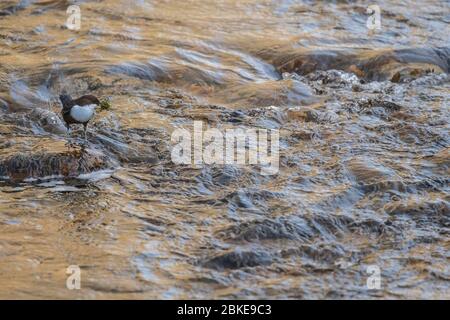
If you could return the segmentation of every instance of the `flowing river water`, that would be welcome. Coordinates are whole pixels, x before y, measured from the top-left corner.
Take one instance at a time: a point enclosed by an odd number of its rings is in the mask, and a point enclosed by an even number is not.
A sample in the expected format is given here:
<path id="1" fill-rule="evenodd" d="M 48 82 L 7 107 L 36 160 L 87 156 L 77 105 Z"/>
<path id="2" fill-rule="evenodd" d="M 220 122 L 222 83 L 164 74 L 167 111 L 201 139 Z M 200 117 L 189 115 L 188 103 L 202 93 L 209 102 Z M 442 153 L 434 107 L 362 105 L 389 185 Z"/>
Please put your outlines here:
<path id="1" fill-rule="evenodd" d="M 84 299 L 147 298 L 167 299 L 202 298 L 327 298 L 450 298 L 450 202 L 449 191 L 450 3 L 446 1 L 376 1 L 381 11 L 381 29 L 371 30 L 367 25 L 369 1 L 220 0 L 127 1 L 1 0 L 0 9 L 0 298 L 80 298 Z M 208 128 L 260 128 L 278 130 L 280 151 L 278 174 L 264 176 L 256 165 L 179 165 L 171 160 L 171 132 L 180 128 L 191 130 L 195 119 Z M 65 90 L 75 97 L 90 94 L 111 99 L 111 109 L 98 113 L 89 128 L 87 149 L 66 150 L 66 130 L 61 120 L 58 96 Z M 66 287 L 67 269 L 72 264 L 81 269 L 81 290 L 70 290 Z M 81 11 L 81 29 L 71 31 L 66 25 L 68 6 L 77 4 Z M 381 288 L 369 288 L 371 270 L 380 270 Z"/>

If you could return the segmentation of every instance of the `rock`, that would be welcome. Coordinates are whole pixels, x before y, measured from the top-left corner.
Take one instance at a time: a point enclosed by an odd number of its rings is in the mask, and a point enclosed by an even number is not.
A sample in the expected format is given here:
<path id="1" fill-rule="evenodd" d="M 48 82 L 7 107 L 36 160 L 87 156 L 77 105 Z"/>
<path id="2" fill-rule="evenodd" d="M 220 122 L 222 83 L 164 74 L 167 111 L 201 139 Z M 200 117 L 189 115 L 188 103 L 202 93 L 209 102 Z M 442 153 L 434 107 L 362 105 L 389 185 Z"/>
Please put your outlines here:
<path id="1" fill-rule="evenodd" d="M 30 137 L 25 137 L 21 138 L 16 138 L 12 141 L 11 145 L 2 150 L 2 156 L 0 156 L 0 178 L 18 182 L 28 179 L 37 179 L 51 176 L 68 177 L 75 177 L 79 175 L 110 167 L 111 164 L 105 155 L 94 150 L 88 149 L 82 150 L 79 148 L 68 150 L 65 146 L 65 142 L 61 140 L 55 140 L 48 138 L 34 139 Z"/>
<path id="2" fill-rule="evenodd" d="M 404 109 L 404 107 L 396 103 L 389 101 L 381 99 L 364 99 L 358 102 L 361 112 L 367 114 L 378 116 L 385 119 L 389 119 L 391 115 Z"/>
<path id="3" fill-rule="evenodd" d="M 319 110 L 315 108 L 307 107 L 303 107 L 299 108 L 290 108 L 287 113 L 289 119 L 297 119 L 301 121 L 307 122 L 320 123 L 331 123 L 335 122 L 339 119 L 339 115 L 334 112 L 335 111 L 329 110 Z"/>
<path id="4" fill-rule="evenodd" d="M 273 262 L 273 258 L 268 252 L 262 251 L 246 251 L 237 250 L 224 253 L 207 260 L 204 264 L 206 267 L 220 270 L 223 269 L 237 269 L 247 267 L 253 267 L 261 265 L 269 265 Z"/>
<path id="5" fill-rule="evenodd" d="M 244 240 L 248 241 L 259 240 L 289 239 L 294 240 L 296 239 L 301 240 L 307 240 L 314 236 L 314 231 L 309 227 L 307 222 L 300 218 L 298 218 L 289 220 L 282 218 L 276 220 L 266 219 L 259 221 L 246 222 L 232 227 L 223 231 L 225 237 L 235 240 Z"/>
<path id="6" fill-rule="evenodd" d="M 391 78 L 390 81 L 395 83 L 399 83 L 410 82 L 414 80 L 435 72 L 434 66 L 432 65 L 426 65 L 422 66 L 418 66 L 414 68 L 408 67 L 403 68 L 396 72 L 394 74 Z"/>
<path id="7" fill-rule="evenodd" d="M 62 134 L 67 132 L 67 129 L 60 117 L 55 113 L 49 110 L 44 109 L 40 108 L 35 108 L 29 115 L 29 119 L 31 120 L 44 130 L 47 132 L 58 134 Z"/>
<path id="8" fill-rule="evenodd" d="M 301 245 L 296 248 L 291 248 L 282 250 L 280 254 L 283 258 L 287 258 L 293 256 L 298 256 L 307 259 L 309 259 L 316 263 L 316 264 L 328 266 L 333 266 L 338 259 L 344 257 L 346 253 L 344 248 L 340 245 L 330 243 L 326 245 L 322 244 L 316 245 Z"/>
<path id="9" fill-rule="evenodd" d="M 263 58 L 275 66 L 280 73 L 296 73 L 302 75 L 307 75 L 316 71 L 336 69 L 354 73 L 360 78 L 370 81 L 379 81 L 390 80 L 394 82 L 406 82 L 421 76 L 430 72 L 443 73 L 448 73 L 450 67 L 448 58 L 450 54 L 449 49 L 445 47 L 441 48 L 410 48 L 394 50 L 387 50 L 383 49 L 377 50 L 306 50 L 302 47 L 294 48 L 287 46 L 271 50 L 267 50 L 261 53 Z"/>

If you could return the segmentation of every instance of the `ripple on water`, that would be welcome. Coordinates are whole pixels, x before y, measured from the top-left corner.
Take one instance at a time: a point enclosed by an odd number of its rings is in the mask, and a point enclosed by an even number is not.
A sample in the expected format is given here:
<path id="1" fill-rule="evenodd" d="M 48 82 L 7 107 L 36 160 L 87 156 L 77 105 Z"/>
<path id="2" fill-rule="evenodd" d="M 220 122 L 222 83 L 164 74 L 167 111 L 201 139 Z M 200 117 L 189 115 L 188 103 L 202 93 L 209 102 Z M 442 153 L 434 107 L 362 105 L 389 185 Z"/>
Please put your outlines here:
<path id="1" fill-rule="evenodd" d="M 448 298 L 449 173 L 448 122 L 449 73 L 448 21 L 442 1 L 427 0 L 418 12 L 416 2 L 379 0 L 385 32 L 367 32 L 365 3 L 350 1 L 283 2 L 275 1 L 200 1 L 131 2 L 117 0 L 80 2 L 83 12 L 82 29 L 76 33 L 64 27 L 67 1 L 1 1 L 0 8 L 0 236 L 2 262 L 0 266 L 0 297 L 13 298 L 309 298 Z M 215 128 L 271 128 L 280 130 L 280 170 L 275 176 L 261 176 L 257 166 L 178 166 L 170 160 L 170 134 L 175 128 L 190 127 L 195 119 Z M 64 90 L 77 97 L 88 93 L 111 98 L 112 109 L 96 116 L 90 126 L 87 151 L 67 152 L 58 96 Z M 81 291 L 64 289 L 64 271 L 69 264 L 78 264 L 87 275 Z M 367 291 L 367 266 L 376 264 L 382 269 L 384 291 Z"/>

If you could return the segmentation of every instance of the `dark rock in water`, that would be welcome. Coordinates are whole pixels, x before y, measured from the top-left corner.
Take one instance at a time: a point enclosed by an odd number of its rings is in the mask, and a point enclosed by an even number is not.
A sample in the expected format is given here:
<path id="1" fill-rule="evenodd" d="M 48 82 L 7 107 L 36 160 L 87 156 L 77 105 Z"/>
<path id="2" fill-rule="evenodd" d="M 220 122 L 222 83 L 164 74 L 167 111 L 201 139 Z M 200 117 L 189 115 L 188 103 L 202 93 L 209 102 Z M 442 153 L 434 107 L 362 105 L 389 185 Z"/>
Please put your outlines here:
<path id="1" fill-rule="evenodd" d="M 277 67 L 277 70 L 281 73 L 286 72 L 304 75 L 321 70 L 328 70 L 335 69 L 354 73 L 359 77 L 371 81 L 379 81 L 390 80 L 394 82 L 405 82 L 410 79 L 414 79 L 430 72 L 443 73 L 448 73 L 450 68 L 450 48 L 409 48 L 397 50 L 374 50 L 370 51 L 364 50 L 358 52 L 346 50 L 310 50 L 306 51 L 301 48 L 284 48 L 285 52 L 280 54 L 280 50 L 275 52 L 269 51 L 262 53 L 263 57 Z"/>
<path id="2" fill-rule="evenodd" d="M 36 107 L 32 109 L 26 109 L 16 110 L 5 109 L 6 113 L 2 115 L 1 122 L 16 125 L 24 128 L 28 128 L 31 133 L 40 134 L 46 132 L 57 134 L 67 134 L 67 129 L 62 121 L 60 116 L 54 112 L 48 109 Z M 0 115 L 2 112 L 2 100 L 0 97 Z M 11 105 L 5 104 L 6 108 L 11 107 Z"/>
<path id="3" fill-rule="evenodd" d="M 273 257 L 269 253 L 262 251 L 245 251 L 235 250 L 214 257 L 206 261 L 204 264 L 206 267 L 220 270 L 223 269 L 237 269 L 247 267 L 253 267 L 261 265 L 269 265 L 273 262 Z"/>
<path id="4" fill-rule="evenodd" d="M 317 110 L 311 109 L 305 109 L 304 112 L 304 117 L 306 122 L 314 122 L 318 123 L 319 122 L 320 114 Z"/>
<path id="5" fill-rule="evenodd" d="M 320 106 L 313 107 L 296 107 L 288 109 L 288 116 L 290 119 L 294 118 L 304 122 L 323 123 L 332 123 L 337 121 L 339 117 L 334 111 L 319 110 Z"/>
<path id="6" fill-rule="evenodd" d="M 317 246 L 306 245 L 302 245 L 296 248 L 292 248 L 286 249 L 281 251 L 281 257 L 285 258 L 293 256 L 299 256 L 316 262 L 320 264 L 329 266 L 334 265 L 337 260 L 342 257 L 346 254 L 345 250 L 342 246 L 330 243 L 326 245 L 321 244 Z"/>
<path id="7" fill-rule="evenodd" d="M 264 58 L 271 60 L 272 64 L 276 66 L 279 72 L 293 72 L 304 75 L 318 70 L 341 69 L 339 66 L 348 66 L 349 62 L 350 61 L 354 60 L 354 55 L 334 50 L 306 51 L 288 49 L 286 53 L 282 54 L 276 53 L 272 60 L 270 56 Z"/>
<path id="8" fill-rule="evenodd" d="M 44 130 L 48 132 L 59 134 L 63 134 L 67 132 L 66 126 L 63 123 L 60 117 L 52 111 L 40 108 L 35 108 L 28 116 L 30 120 L 32 120 L 34 125 L 37 125 Z"/>
<path id="9" fill-rule="evenodd" d="M 444 72 L 449 72 L 450 64 L 450 47 L 443 47 L 441 48 L 409 48 L 405 49 L 395 50 L 394 53 L 396 60 L 402 63 L 405 63 L 412 64 L 410 63 L 428 64 L 434 65 L 439 68 Z"/>
<path id="10" fill-rule="evenodd" d="M 22 145 L 17 148 L 17 142 L 5 150 L 5 155 L 0 157 L 0 177 L 4 179 L 8 179 L 15 182 L 23 181 L 30 178 L 37 179 L 52 176 L 72 177 L 102 169 L 105 169 L 111 166 L 106 157 L 102 154 L 90 149 L 81 150 L 80 148 L 68 150 L 64 145 L 64 141 L 48 141 L 50 139 L 41 139 L 46 141 L 33 145 L 30 151 L 22 151 L 27 148 Z M 21 150 L 20 152 L 15 150 Z"/>
<path id="11" fill-rule="evenodd" d="M 356 75 L 352 73 L 348 73 L 338 70 L 331 69 L 326 71 L 317 71 L 309 74 L 305 77 L 311 81 L 316 81 L 320 83 L 328 86 L 332 88 L 340 88 L 360 84 L 361 80 Z M 352 68 L 349 68 L 351 72 L 353 72 Z M 356 74 L 359 72 L 355 72 Z"/>
<path id="12" fill-rule="evenodd" d="M 225 237 L 234 239 L 235 240 L 242 240 L 251 241 L 256 239 L 263 240 L 284 239 L 288 239 L 295 240 L 293 239 L 306 240 L 310 238 L 314 235 L 313 230 L 308 226 L 307 222 L 299 218 L 289 221 L 286 219 L 273 220 L 267 219 L 260 221 L 247 222 L 230 228 L 224 231 Z"/>
<path id="13" fill-rule="evenodd" d="M 379 81 L 388 79 L 394 82 L 407 82 L 432 72 L 444 73 L 449 71 L 449 64 L 448 57 L 450 57 L 450 51 L 445 48 L 408 48 L 399 50 L 377 52 L 369 58 L 361 57 L 360 61 L 357 65 L 360 70 L 362 70 L 366 79 Z"/>
<path id="14" fill-rule="evenodd" d="M 432 68 L 403 68 L 395 73 L 390 80 L 391 82 L 398 83 L 402 83 L 409 82 L 416 79 L 424 76 L 431 73 L 433 73 L 436 71 Z"/>
<path id="15" fill-rule="evenodd" d="M 390 115 L 403 109 L 404 107 L 396 103 L 389 101 L 381 99 L 369 99 L 367 100 L 363 100 L 358 102 L 361 112 L 364 113 L 379 116 L 380 118 L 384 118 L 388 119 Z"/>

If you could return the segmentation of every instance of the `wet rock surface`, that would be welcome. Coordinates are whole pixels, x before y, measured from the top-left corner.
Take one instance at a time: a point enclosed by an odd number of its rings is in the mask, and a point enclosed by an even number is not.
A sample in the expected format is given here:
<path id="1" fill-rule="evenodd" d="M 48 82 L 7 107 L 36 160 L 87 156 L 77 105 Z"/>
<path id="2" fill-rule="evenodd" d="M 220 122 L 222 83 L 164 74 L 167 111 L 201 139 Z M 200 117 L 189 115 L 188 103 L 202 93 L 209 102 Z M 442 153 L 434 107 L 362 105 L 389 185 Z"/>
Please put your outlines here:
<path id="1" fill-rule="evenodd" d="M 74 177 L 102 169 L 106 169 L 112 165 L 105 156 L 91 149 L 83 149 L 79 148 L 68 151 L 63 141 L 59 140 L 42 139 L 38 140 L 36 139 L 28 138 L 21 141 L 15 141 L 6 148 L 2 145 L 2 155 L 0 158 L 0 176 L 4 179 L 18 182 L 33 179 L 48 179 L 55 176 L 64 177 Z"/>
<path id="2" fill-rule="evenodd" d="M 270 265 L 273 259 L 273 255 L 262 251 L 241 251 L 239 250 L 226 253 L 212 258 L 205 262 L 204 265 L 209 268 L 222 269 L 236 269 L 248 267 L 253 267 L 261 265 Z"/>
<path id="3" fill-rule="evenodd" d="M 294 72 L 302 75 L 306 75 L 319 70 L 325 70 L 336 69 L 354 73 L 365 81 L 381 81 L 390 80 L 393 82 L 409 82 L 428 73 L 441 72 L 448 73 L 450 69 L 449 58 L 450 51 L 448 47 L 443 48 L 411 48 L 391 51 L 387 50 L 372 51 L 356 53 L 346 50 L 326 51 L 322 51 L 313 52 L 302 49 L 294 50 L 286 48 L 286 52 L 281 55 L 276 51 L 276 57 L 272 58 L 272 52 L 265 53 L 266 59 L 270 59 L 281 73 L 287 72 L 292 73 Z"/>

